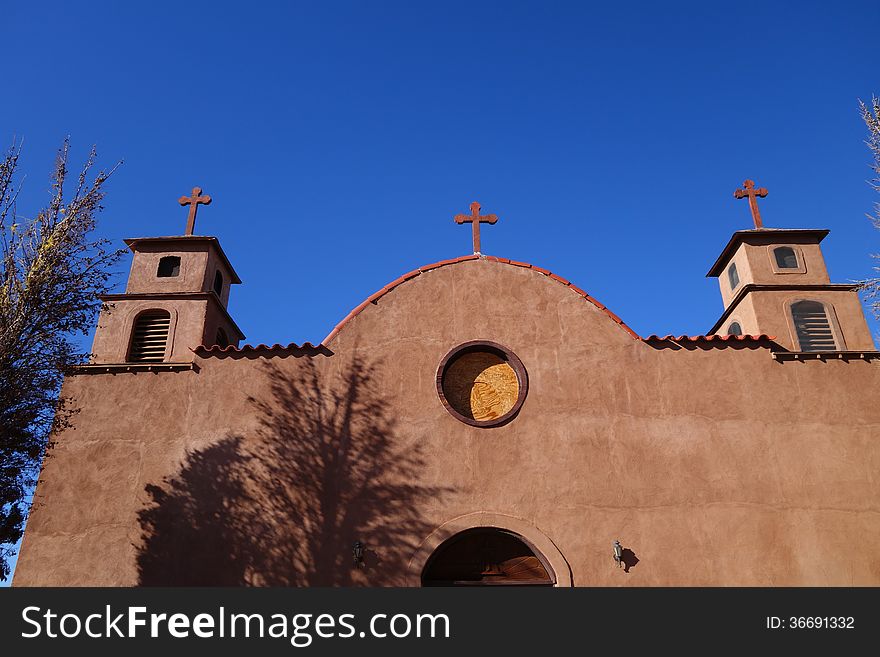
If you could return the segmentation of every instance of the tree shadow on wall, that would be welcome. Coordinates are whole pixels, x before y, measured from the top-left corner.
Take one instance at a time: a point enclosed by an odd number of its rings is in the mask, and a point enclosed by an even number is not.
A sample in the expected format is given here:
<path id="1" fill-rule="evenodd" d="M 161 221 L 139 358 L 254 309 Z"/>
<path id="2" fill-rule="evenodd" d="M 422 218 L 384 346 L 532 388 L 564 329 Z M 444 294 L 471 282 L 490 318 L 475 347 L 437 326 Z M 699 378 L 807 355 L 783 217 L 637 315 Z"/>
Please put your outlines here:
<path id="1" fill-rule="evenodd" d="M 333 381 L 319 372 L 311 360 L 303 360 L 292 374 L 269 362 L 266 367 L 270 393 L 263 399 L 250 399 L 260 426 L 251 437 L 230 436 L 209 447 L 190 452 L 178 473 L 146 488 L 151 502 L 137 514 L 143 535 L 137 558 L 140 585 L 221 586 L 344 586 L 380 583 L 402 584 L 408 559 L 431 529 L 418 512 L 421 503 L 444 494 L 449 489 L 416 484 L 425 464 L 418 446 L 401 446 L 395 437 L 394 419 L 367 366 L 359 359 Z M 358 539 L 367 545 L 362 565 L 355 567 L 351 548 Z"/>

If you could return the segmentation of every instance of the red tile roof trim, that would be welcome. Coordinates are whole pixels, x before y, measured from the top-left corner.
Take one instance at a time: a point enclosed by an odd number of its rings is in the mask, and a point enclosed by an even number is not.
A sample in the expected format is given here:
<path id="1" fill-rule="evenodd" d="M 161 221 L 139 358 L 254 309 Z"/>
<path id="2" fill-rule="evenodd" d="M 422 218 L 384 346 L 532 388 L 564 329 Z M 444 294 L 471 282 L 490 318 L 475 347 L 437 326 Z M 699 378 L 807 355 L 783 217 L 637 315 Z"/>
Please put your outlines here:
<path id="1" fill-rule="evenodd" d="M 322 344 L 312 345 L 309 341 L 301 345 L 291 343 L 285 346 L 277 343 L 270 346 L 260 344 L 255 346 L 247 345 L 236 347 L 231 345 L 224 347 L 217 345 L 207 346 L 201 345 L 191 350 L 199 356 L 212 356 L 216 357 L 231 356 L 237 354 L 244 354 L 267 353 L 275 355 L 287 354 L 297 356 L 332 355 L 333 352 Z"/>
<path id="2" fill-rule="evenodd" d="M 371 296 L 353 310 L 340 322 L 333 329 L 321 343 L 327 344 L 334 339 L 343 327 L 370 304 L 376 304 L 378 300 L 388 292 L 401 284 L 426 272 L 445 266 L 473 260 L 482 259 L 523 268 L 531 269 L 548 277 L 571 289 L 581 297 L 594 305 L 608 316 L 634 339 L 641 340 L 640 336 L 627 326 L 621 319 L 611 312 L 607 308 L 585 292 L 565 279 L 545 269 L 526 263 L 493 256 L 484 256 L 471 255 L 447 260 L 423 266 L 404 275 L 393 281 Z"/>
<path id="3" fill-rule="evenodd" d="M 688 336 L 684 335 L 678 336 L 668 335 L 664 336 L 652 335 L 642 339 L 646 342 L 674 342 L 711 343 L 715 342 L 728 343 L 740 342 L 759 343 L 769 343 L 775 341 L 775 336 L 771 336 L 764 334 L 758 335 L 710 335 Z"/>

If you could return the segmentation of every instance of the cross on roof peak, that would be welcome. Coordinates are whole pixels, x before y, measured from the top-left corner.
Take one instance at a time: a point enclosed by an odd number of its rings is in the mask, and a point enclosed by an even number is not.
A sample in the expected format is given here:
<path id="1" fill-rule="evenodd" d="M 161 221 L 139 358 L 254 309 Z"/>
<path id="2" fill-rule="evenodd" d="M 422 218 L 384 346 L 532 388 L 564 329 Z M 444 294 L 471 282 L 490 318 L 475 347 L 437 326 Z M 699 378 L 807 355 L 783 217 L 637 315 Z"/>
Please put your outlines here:
<path id="1" fill-rule="evenodd" d="M 196 186 L 192 190 L 192 197 L 183 196 L 178 200 L 181 206 L 190 205 L 187 224 L 185 235 L 189 236 L 194 234 L 195 221 L 196 217 L 197 207 L 200 204 L 209 205 L 212 200 L 210 196 L 206 195 L 202 196 L 202 189 Z"/>
<path id="2" fill-rule="evenodd" d="M 494 224 L 499 220 L 496 214 L 480 215 L 481 204 L 475 201 L 470 204 L 471 215 L 460 214 L 454 215 L 454 221 L 459 224 L 466 223 L 472 223 L 473 253 L 480 256 L 480 250 L 481 246 L 480 241 L 480 223 Z"/>

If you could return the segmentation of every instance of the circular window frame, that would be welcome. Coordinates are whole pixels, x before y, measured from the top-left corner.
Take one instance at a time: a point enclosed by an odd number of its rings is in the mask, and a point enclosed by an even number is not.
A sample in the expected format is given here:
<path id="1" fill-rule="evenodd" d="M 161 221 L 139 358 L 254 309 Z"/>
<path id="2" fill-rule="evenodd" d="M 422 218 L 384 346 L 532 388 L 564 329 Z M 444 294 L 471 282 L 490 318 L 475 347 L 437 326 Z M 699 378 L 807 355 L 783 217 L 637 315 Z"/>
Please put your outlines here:
<path id="1" fill-rule="evenodd" d="M 438 368 L 436 378 L 436 387 L 439 398 L 445 409 L 456 419 L 468 425 L 479 428 L 488 428 L 501 426 L 509 422 L 516 417 L 524 402 L 528 392 L 528 376 L 522 361 L 509 349 L 497 343 L 484 340 L 474 340 L 459 345 L 448 352 L 441 361 Z M 443 386 L 443 378 L 448 368 L 457 358 L 466 354 L 481 351 L 490 352 L 502 358 L 513 370 L 517 379 L 518 387 L 518 393 L 516 401 L 509 411 L 500 417 L 489 420 L 477 420 L 459 413 L 449 402 L 444 393 Z"/>

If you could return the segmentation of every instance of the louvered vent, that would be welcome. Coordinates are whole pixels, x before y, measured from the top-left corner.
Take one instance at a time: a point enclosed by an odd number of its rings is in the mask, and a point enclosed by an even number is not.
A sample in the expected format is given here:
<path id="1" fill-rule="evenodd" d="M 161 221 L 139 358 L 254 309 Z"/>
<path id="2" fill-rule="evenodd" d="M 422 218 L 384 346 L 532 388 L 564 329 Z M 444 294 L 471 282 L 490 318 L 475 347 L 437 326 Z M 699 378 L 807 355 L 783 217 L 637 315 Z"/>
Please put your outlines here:
<path id="1" fill-rule="evenodd" d="M 170 314 L 164 311 L 157 311 L 143 314 L 136 321 L 132 336 L 129 358 L 130 362 L 163 362 L 170 325 Z"/>
<path id="2" fill-rule="evenodd" d="M 811 301 L 802 301 L 792 305 L 792 314 L 801 351 L 808 352 L 834 351 L 837 349 L 828 316 L 822 303 Z"/>

